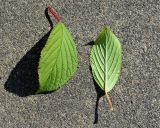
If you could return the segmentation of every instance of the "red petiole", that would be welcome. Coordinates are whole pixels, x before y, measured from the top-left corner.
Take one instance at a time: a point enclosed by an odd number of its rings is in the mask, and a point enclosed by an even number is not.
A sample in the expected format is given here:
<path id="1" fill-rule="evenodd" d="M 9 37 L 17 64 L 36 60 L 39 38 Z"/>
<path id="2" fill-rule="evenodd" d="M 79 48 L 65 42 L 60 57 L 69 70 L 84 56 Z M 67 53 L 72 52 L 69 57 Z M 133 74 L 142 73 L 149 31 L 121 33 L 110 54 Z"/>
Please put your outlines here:
<path id="1" fill-rule="evenodd" d="M 50 6 L 51 5 L 48 5 L 48 9 L 50 13 L 54 16 L 54 17 L 59 23 L 61 21 L 60 17 L 56 14 Z"/>

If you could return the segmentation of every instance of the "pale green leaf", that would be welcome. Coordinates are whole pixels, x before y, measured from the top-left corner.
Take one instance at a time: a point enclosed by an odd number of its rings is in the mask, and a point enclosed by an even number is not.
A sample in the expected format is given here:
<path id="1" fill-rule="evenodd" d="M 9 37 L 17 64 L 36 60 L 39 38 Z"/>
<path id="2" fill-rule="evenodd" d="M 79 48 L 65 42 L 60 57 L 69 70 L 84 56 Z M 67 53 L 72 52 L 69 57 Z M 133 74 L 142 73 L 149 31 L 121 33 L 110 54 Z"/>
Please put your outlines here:
<path id="1" fill-rule="evenodd" d="M 115 85 L 118 80 L 118 78 L 120 74 L 122 60 L 121 45 L 117 37 L 106 27 L 105 26 L 103 30 L 100 34 L 98 38 L 93 46 L 91 50 L 90 60 L 93 76 L 98 85 L 102 88 L 101 89 L 105 91 L 105 92 L 109 92 Z"/>
<path id="2" fill-rule="evenodd" d="M 38 70 L 39 78 L 39 82 L 40 86 L 37 92 L 38 93 L 49 91 L 57 90 L 59 88 L 63 85 L 72 77 L 75 72 L 77 68 L 77 64 L 78 62 L 77 57 L 77 53 L 75 44 L 71 35 L 67 28 L 65 27 L 63 23 L 59 22 L 51 32 L 47 42 L 41 53 Z"/>

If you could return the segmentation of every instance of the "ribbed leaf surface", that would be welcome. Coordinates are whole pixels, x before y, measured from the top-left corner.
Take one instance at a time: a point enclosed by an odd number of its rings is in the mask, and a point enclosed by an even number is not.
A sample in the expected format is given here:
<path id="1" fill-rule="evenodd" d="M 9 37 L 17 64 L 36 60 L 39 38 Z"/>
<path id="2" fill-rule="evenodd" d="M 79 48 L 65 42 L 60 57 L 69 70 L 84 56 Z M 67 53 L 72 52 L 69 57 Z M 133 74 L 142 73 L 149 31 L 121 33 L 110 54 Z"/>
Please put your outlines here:
<path id="1" fill-rule="evenodd" d="M 102 88 L 101 89 L 105 91 L 105 92 L 109 92 L 115 85 L 118 79 L 120 73 L 122 60 L 121 57 L 121 46 L 119 41 L 115 35 L 114 35 L 106 26 L 100 34 L 98 38 L 95 42 L 94 46 L 92 48 L 90 57 L 90 61 L 92 69 L 93 76 L 98 85 Z"/>
<path id="2" fill-rule="evenodd" d="M 57 89 L 66 83 L 71 77 L 75 73 L 77 66 L 77 56 L 76 47 L 74 42 L 70 33 L 64 25 L 63 23 L 59 22 L 51 32 L 51 33 L 46 44 L 41 53 L 41 57 L 39 63 L 39 70 L 38 68 L 39 80 L 40 86 L 38 91 L 36 92 L 39 93 L 48 91 L 52 91 Z"/>

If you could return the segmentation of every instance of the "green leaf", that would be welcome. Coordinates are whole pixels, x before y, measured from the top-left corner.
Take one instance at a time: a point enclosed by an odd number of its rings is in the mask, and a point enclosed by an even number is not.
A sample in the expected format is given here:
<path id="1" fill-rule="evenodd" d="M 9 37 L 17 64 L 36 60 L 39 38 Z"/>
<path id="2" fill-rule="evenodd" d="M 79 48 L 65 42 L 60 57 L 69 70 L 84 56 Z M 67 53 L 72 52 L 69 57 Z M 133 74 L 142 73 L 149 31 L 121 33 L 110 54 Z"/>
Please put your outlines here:
<path id="1" fill-rule="evenodd" d="M 40 85 L 38 90 L 37 93 L 41 93 L 43 92 L 56 90 L 66 83 L 73 75 L 76 71 L 78 62 L 77 57 L 77 53 L 75 44 L 71 35 L 67 28 L 65 27 L 63 23 L 59 22 L 51 32 L 51 33 L 46 44 L 41 53 L 38 70 L 39 78 L 39 83 Z"/>
<path id="2" fill-rule="evenodd" d="M 90 60 L 93 76 L 98 85 L 102 88 L 101 89 L 105 91 L 106 93 L 110 91 L 115 85 L 118 80 L 118 78 L 120 74 L 122 60 L 121 45 L 117 37 L 106 27 L 104 27 L 98 38 L 93 46 L 91 51 Z"/>

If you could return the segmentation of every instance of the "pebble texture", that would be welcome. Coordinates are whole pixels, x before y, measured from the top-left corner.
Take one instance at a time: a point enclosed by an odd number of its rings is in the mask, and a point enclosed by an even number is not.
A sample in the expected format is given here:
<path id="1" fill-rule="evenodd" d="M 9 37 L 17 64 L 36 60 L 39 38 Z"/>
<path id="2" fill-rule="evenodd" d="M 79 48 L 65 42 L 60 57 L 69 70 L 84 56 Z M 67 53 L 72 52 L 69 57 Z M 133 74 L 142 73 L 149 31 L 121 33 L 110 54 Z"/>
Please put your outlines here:
<path id="1" fill-rule="evenodd" d="M 44 14 L 46 5 L 51 3 L 49 0 L 0 0 L 0 83 L 0 127 L 3 128 L 95 128 L 160 128 L 160 0 L 60 0 L 53 0 L 52 6 L 72 33 L 77 46 L 79 62 L 79 66 L 76 75 L 63 87 L 54 93 L 38 95 L 31 95 L 37 87 L 38 81 L 37 71 L 36 69 L 40 52 L 44 45 L 49 33 L 50 29 L 49 23 Z M 104 25 L 108 25 L 111 29 L 121 41 L 123 52 L 123 63 L 121 75 L 116 87 L 110 93 L 113 103 L 114 111 L 110 113 L 106 101 L 100 98 L 98 108 L 98 119 L 97 117 L 96 108 L 97 94 L 100 95 L 94 82 L 89 67 L 89 56 L 91 45 L 85 45 L 96 39 Z M 95 117 L 98 123 L 94 125 Z M 52 18 L 53 24 L 56 24 L 55 20 Z"/>

